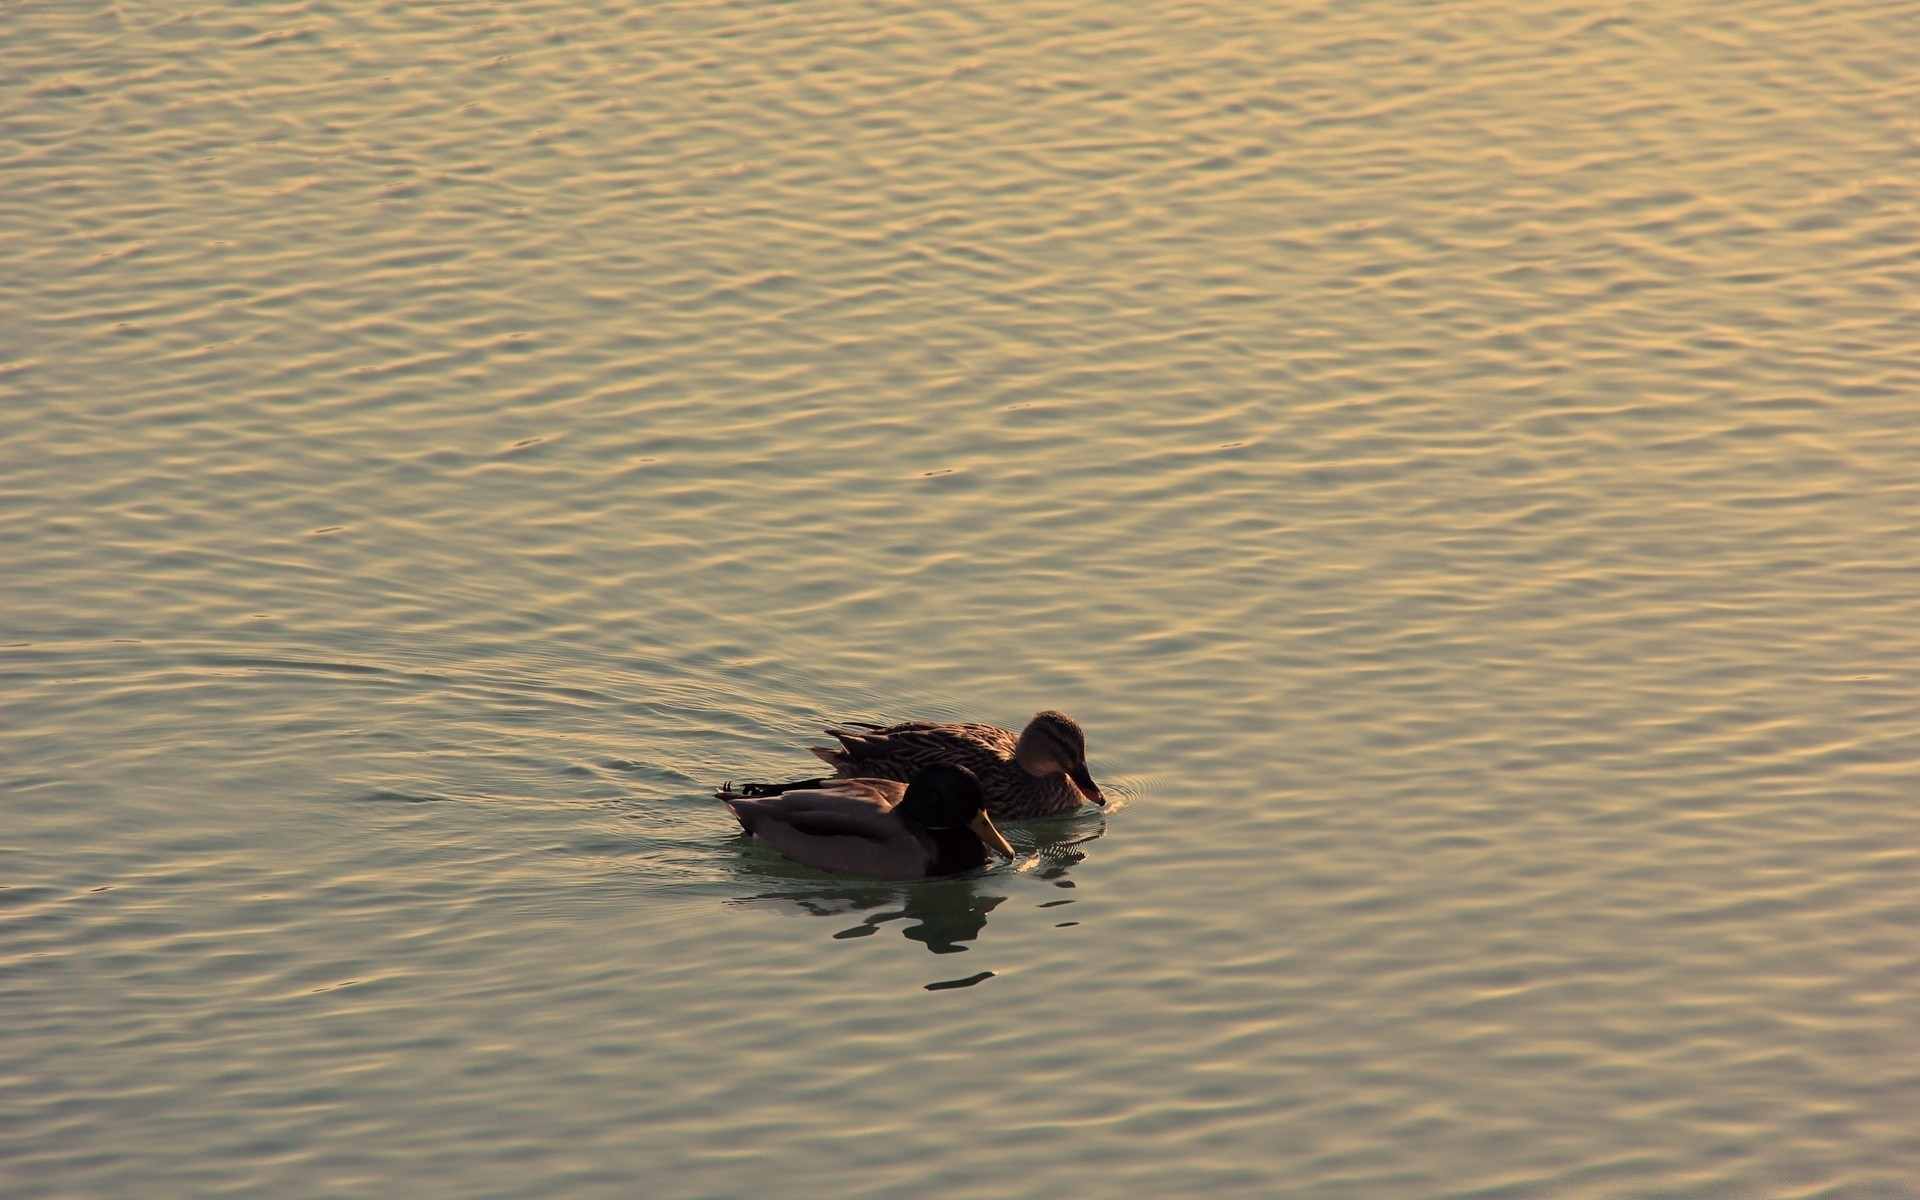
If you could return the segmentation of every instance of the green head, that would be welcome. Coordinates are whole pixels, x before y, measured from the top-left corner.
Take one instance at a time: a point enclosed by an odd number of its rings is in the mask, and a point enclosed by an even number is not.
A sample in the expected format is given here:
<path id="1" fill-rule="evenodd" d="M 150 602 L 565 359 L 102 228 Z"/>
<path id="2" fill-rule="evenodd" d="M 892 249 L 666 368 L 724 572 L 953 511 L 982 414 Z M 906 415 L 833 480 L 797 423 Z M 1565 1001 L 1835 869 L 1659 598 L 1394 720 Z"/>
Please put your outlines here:
<path id="1" fill-rule="evenodd" d="M 986 845 L 1010 858 L 1014 857 L 1011 846 L 993 824 L 985 809 L 984 797 L 976 776 L 964 767 L 946 763 L 935 763 L 919 771 L 910 782 L 894 812 L 930 830 L 970 828 Z"/>

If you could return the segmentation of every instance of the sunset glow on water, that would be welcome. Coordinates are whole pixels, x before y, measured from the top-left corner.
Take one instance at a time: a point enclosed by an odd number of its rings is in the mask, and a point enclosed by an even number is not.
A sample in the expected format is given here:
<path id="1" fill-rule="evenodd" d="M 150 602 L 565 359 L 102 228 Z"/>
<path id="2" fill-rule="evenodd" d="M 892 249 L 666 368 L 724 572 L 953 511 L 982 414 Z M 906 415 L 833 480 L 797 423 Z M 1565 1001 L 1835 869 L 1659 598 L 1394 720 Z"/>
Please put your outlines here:
<path id="1" fill-rule="evenodd" d="M 0 6 L 0 674 L 0 1192 L 9 1197 L 1033 1198 L 1920 1197 L 1920 686 L 1919 11 L 1896 5 L 1044 4 L 72 3 Z M 816 773 L 821 726 L 846 719 L 1022 721 L 1049 707 L 1081 722 L 1108 809 L 1006 826 L 1017 860 L 962 879 L 895 885 L 810 872 L 741 839 L 714 788 Z"/>

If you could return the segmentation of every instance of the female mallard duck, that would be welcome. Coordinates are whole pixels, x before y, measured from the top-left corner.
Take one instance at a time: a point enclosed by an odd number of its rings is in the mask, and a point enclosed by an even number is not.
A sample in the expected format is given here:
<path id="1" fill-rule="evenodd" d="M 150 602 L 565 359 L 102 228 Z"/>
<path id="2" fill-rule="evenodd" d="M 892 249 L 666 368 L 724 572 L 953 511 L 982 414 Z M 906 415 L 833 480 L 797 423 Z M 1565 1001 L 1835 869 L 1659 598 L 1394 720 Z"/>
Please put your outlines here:
<path id="1" fill-rule="evenodd" d="M 893 880 L 908 880 L 960 873 L 986 865 L 989 847 L 1011 859 L 1014 851 L 986 813 L 979 784 L 971 772 L 952 764 L 936 763 L 915 774 L 910 784 L 880 779 L 809 780 L 797 784 L 765 786 L 744 795 L 724 788 L 719 797 L 745 831 L 794 861 L 819 868 Z"/>
<path id="2" fill-rule="evenodd" d="M 1084 800 L 1103 806 L 1106 798 L 1088 774 L 1084 733 L 1076 722 L 1058 711 L 1048 710 L 1035 714 L 1020 734 L 987 724 L 914 722 L 885 726 L 857 723 L 825 730 L 840 742 L 840 748 L 810 747 L 812 752 L 834 768 L 839 776 L 905 780 L 930 763 L 949 762 L 968 768 L 978 778 L 989 813 L 1008 820 L 1052 815 L 1076 810 Z"/>

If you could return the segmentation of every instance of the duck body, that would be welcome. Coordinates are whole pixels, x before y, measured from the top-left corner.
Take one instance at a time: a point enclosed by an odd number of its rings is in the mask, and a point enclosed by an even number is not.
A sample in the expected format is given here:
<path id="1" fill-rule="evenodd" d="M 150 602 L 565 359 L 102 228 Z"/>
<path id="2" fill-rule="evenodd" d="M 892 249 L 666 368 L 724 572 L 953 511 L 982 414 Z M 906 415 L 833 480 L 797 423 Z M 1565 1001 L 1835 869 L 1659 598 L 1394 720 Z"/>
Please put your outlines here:
<path id="1" fill-rule="evenodd" d="M 752 786 L 740 794 L 724 788 L 719 797 L 746 832 L 793 861 L 822 869 L 891 880 L 911 880 L 962 873 L 987 865 L 990 847 L 1012 858 L 1012 848 L 992 824 L 981 802 L 979 785 L 970 773 L 947 763 L 919 772 L 910 783 L 873 778 L 803 780 L 792 784 Z"/>
<path id="2" fill-rule="evenodd" d="M 1037 713 L 1021 733 L 988 724 L 913 722 L 884 726 L 856 722 L 825 730 L 840 743 L 838 747 L 808 747 L 842 777 L 905 780 L 932 763 L 949 763 L 967 768 L 979 781 L 989 813 L 1001 819 L 1024 819 L 1073 812 L 1085 801 L 1104 805 L 1105 798 L 1088 773 L 1083 732 L 1076 722 L 1055 710 Z"/>

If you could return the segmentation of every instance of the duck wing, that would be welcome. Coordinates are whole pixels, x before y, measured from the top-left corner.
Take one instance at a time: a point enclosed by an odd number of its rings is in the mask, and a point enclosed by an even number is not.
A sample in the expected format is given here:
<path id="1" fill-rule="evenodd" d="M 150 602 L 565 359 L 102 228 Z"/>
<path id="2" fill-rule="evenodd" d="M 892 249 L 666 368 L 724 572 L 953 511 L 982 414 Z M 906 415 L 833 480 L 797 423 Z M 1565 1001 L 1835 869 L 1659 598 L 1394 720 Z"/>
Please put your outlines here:
<path id="1" fill-rule="evenodd" d="M 722 795 L 723 800 L 742 798 L 754 799 L 766 810 L 783 813 L 835 812 L 857 817 L 886 813 L 903 798 L 907 786 L 899 781 L 871 778 L 831 778 L 788 785 L 743 785 L 747 790 L 735 795 Z"/>
<path id="2" fill-rule="evenodd" d="M 829 727 L 824 731 L 840 742 L 840 748 L 810 747 L 813 753 L 847 776 L 872 775 L 909 778 L 921 768 L 939 762 L 956 763 L 979 772 L 1000 766 L 1011 758 L 1018 736 L 996 726 L 973 723 L 908 722 L 886 727 Z"/>
<path id="3" fill-rule="evenodd" d="M 905 786 L 865 779 L 830 781 L 841 786 L 789 792 L 761 799 L 734 798 L 722 801 L 748 833 L 794 861 L 819 868 L 887 879 L 925 878 L 933 864 L 934 850 L 925 837 L 890 811 Z"/>

